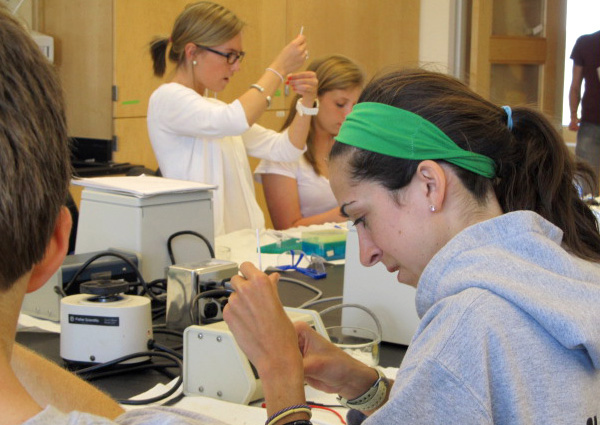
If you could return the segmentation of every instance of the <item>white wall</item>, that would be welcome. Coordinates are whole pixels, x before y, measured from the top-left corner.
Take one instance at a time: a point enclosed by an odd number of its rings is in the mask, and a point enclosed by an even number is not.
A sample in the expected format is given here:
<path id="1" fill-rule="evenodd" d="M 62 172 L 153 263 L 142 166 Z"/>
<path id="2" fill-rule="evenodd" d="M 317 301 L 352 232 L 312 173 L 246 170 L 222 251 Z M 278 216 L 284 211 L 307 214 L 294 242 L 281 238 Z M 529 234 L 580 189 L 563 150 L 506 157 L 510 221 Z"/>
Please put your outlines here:
<path id="1" fill-rule="evenodd" d="M 443 1 L 437 0 L 421 0 L 420 21 L 419 57 L 420 65 L 432 69 L 442 72 L 453 73 L 454 57 L 453 59 L 454 50 L 453 46 L 454 42 L 454 0 Z"/>

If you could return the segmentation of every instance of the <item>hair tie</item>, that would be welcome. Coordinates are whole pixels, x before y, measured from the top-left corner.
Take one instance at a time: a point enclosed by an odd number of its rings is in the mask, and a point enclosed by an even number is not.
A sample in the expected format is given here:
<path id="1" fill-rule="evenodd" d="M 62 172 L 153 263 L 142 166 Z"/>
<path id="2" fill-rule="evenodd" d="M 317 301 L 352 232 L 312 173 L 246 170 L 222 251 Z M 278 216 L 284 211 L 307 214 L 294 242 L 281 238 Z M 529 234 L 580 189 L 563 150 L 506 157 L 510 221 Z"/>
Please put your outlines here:
<path id="1" fill-rule="evenodd" d="M 510 132 L 511 130 L 512 132 L 513 127 L 512 110 L 510 106 L 502 106 L 502 110 L 503 108 L 506 113 L 507 117 L 507 126 Z"/>

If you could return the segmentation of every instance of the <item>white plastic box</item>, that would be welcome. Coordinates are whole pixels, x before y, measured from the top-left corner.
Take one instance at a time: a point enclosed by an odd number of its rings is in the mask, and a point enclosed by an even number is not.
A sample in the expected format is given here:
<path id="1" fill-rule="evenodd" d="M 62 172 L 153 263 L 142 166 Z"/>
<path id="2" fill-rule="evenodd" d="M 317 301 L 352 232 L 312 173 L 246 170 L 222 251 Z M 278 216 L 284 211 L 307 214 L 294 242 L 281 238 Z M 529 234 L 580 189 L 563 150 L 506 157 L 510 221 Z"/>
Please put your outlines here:
<path id="1" fill-rule="evenodd" d="M 214 225 L 212 201 L 212 190 L 165 193 L 142 198 L 127 194 L 107 192 L 86 187 L 82 192 L 77 233 L 75 253 L 82 253 L 112 248 L 135 252 L 141 256 L 141 273 L 146 282 L 166 277 L 166 270 L 171 263 L 167 248 L 168 238 L 177 231 L 189 230 L 202 234 L 214 247 Z M 183 235 L 173 239 L 172 243 L 173 253 L 177 263 L 197 261 L 209 259 L 210 255 L 205 243 L 195 236 Z"/>

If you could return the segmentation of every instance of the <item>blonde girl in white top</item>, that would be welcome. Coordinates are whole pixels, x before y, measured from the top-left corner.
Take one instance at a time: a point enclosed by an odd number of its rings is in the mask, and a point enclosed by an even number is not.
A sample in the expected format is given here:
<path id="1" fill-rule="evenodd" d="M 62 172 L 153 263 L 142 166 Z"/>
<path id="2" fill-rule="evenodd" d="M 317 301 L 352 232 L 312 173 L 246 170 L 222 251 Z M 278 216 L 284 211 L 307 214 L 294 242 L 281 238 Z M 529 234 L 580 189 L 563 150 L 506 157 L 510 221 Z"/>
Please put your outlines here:
<path id="1" fill-rule="evenodd" d="M 318 112 L 312 119 L 307 141 L 307 150 L 301 159 L 292 163 L 277 162 L 266 160 L 261 161 L 255 172 L 257 179 L 261 180 L 270 215 L 275 229 L 284 229 L 304 225 L 318 224 L 345 221 L 339 214 L 336 201 L 329 185 L 329 174 L 327 158 L 339 129 L 357 101 L 364 83 L 364 75 L 359 66 L 349 59 L 340 55 L 332 55 L 312 61 L 308 69 L 316 74 L 318 82 L 317 95 L 319 105 Z M 282 128 L 289 128 L 299 115 L 296 110 L 292 110 Z"/>
<path id="2" fill-rule="evenodd" d="M 232 232 L 241 228 L 264 228 L 264 217 L 256 201 L 247 155 L 283 161 L 295 161 L 304 152 L 310 123 L 310 117 L 298 117 L 286 132 L 278 133 L 254 124 L 267 108 L 274 93 L 286 77 L 291 87 L 304 98 L 302 102 L 310 107 L 315 101 L 317 80 L 313 72 L 305 72 L 287 76 L 302 66 L 308 54 L 304 35 L 299 35 L 278 54 L 255 84 L 230 104 L 204 97 L 205 90 L 216 92 L 224 90 L 232 77 L 239 70 L 245 54 L 242 45 L 242 29 L 244 25 L 233 12 L 215 3 L 204 1 L 188 5 L 176 20 L 170 37 L 158 37 L 150 45 L 155 75 L 162 76 L 165 72 L 167 59 L 177 65 L 170 82 L 159 87 L 150 98 L 147 120 L 150 139 L 162 173 L 164 177 L 197 181 L 218 185 L 214 198 L 215 235 Z"/>

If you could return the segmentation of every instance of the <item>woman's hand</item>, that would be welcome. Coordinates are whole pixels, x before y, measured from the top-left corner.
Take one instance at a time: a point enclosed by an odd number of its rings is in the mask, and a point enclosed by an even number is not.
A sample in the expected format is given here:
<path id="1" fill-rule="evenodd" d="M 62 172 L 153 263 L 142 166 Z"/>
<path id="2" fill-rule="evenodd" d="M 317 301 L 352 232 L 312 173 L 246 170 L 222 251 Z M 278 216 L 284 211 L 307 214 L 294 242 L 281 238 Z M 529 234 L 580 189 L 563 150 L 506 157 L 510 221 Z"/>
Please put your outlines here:
<path id="1" fill-rule="evenodd" d="M 353 399 L 365 393 L 378 377 L 377 373 L 374 369 L 355 359 L 317 333 L 306 322 L 299 322 L 295 324 L 299 344 L 304 360 L 304 369 L 305 381 L 314 388 L 329 393 L 337 393 L 349 399 Z"/>
<path id="2" fill-rule="evenodd" d="M 305 71 L 291 74 L 287 78 L 286 82 L 302 99 L 304 106 L 312 108 L 317 95 L 318 84 L 318 80 L 315 72 L 311 71 Z"/>
<path id="3" fill-rule="evenodd" d="M 256 368 L 261 379 L 268 415 L 293 405 L 306 403 L 304 391 L 304 380 L 302 359 L 294 326 L 284 310 L 278 295 L 277 286 L 279 278 L 278 274 L 267 275 L 246 261 L 239 268 L 244 277 L 234 276 L 231 281 L 235 292 L 231 294 L 223 313 L 224 318 L 235 337 L 238 344 L 250 361 Z M 297 412 L 285 419 L 291 421 L 308 419 L 305 412 Z"/>
<path id="4" fill-rule="evenodd" d="M 269 67 L 277 70 L 280 74 L 284 76 L 297 70 L 303 65 L 308 55 L 306 38 L 304 35 L 300 34 L 286 46 L 284 48 L 275 59 Z"/>
<path id="5" fill-rule="evenodd" d="M 277 286 L 279 279 L 278 273 L 267 275 L 247 261 L 240 266 L 240 270 L 244 276 L 235 276 L 230 280 L 235 292 L 231 294 L 223 313 L 224 318 L 235 337 L 238 344 L 257 369 L 261 376 L 279 372 L 285 374 L 292 367 L 302 368 L 302 359 L 295 330 L 280 301 Z"/>

